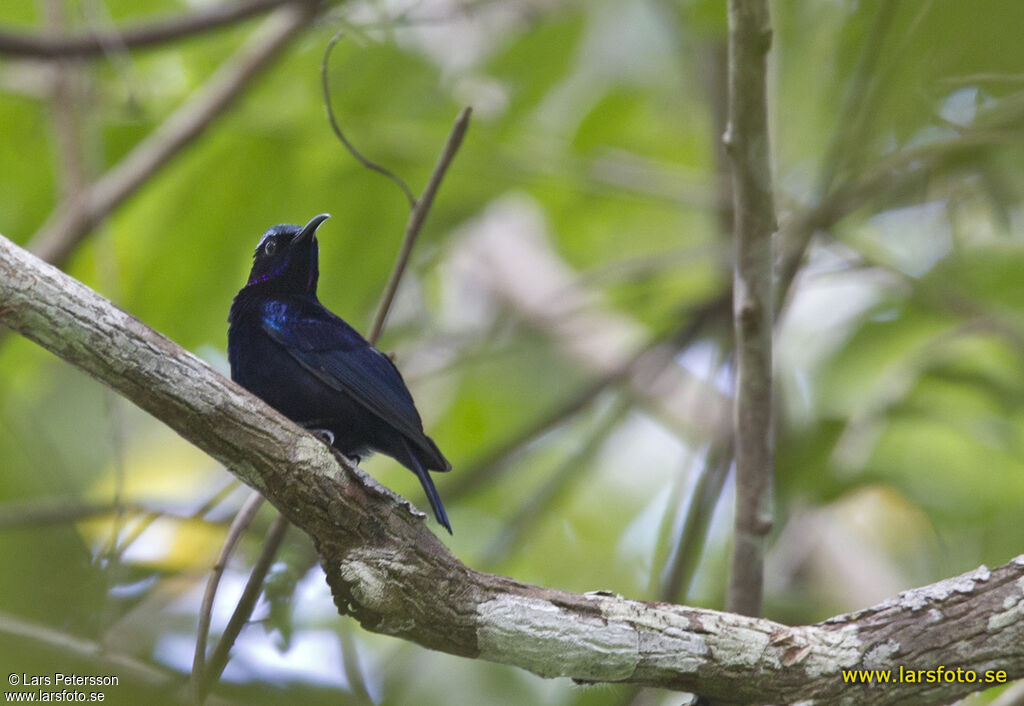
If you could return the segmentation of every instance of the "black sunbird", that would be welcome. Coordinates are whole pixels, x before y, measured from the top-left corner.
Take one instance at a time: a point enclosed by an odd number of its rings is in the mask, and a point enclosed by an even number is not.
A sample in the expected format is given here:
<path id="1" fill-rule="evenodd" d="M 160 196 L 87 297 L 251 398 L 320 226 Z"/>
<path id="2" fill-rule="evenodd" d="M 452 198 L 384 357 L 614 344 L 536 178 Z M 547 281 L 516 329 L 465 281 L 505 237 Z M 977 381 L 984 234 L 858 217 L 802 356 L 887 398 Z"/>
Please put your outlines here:
<path id="1" fill-rule="evenodd" d="M 373 450 L 389 455 L 414 472 L 422 484 L 438 522 L 451 533 L 450 522 L 428 471 L 447 471 L 452 468 L 431 438 L 424 433 L 422 421 L 402 377 L 388 356 L 377 350 L 346 322 L 323 306 L 316 296 L 319 271 L 316 229 L 330 216 L 321 213 L 304 225 L 278 225 L 267 230 L 258 244 L 248 282 L 235 297 L 229 314 L 228 351 L 232 379 L 297 423 L 311 430 L 322 430 L 340 452 L 356 460 Z"/>

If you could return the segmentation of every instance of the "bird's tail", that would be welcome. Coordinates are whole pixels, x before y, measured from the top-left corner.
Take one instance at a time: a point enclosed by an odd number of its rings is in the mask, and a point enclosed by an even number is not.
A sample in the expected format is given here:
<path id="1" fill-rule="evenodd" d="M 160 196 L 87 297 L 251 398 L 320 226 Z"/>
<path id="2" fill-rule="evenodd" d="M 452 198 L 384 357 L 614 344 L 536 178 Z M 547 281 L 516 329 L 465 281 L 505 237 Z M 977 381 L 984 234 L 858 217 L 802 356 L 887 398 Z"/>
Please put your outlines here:
<path id="1" fill-rule="evenodd" d="M 438 492 L 427 469 L 410 447 L 407 441 L 403 437 L 402 441 L 405 451 L 410 462 L 408 465 L 418 477 L 430 503 L 432 509 L 438 522 L 451 534 L 453 533 L 448 517 Z"/>

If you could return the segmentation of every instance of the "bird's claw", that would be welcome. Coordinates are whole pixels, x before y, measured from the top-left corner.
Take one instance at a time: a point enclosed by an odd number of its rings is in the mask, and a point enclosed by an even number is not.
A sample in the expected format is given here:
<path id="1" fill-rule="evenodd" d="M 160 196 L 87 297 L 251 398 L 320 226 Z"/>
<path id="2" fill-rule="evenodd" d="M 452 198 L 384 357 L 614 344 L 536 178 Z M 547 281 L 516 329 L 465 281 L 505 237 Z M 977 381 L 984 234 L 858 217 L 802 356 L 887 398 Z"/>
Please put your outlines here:
<path id="1" fill-rule="evenodd" d="M 335 437 L 334 433 L 327 429 L 310 429 L 309 431 L 329 446 L 334 446 Z"/>

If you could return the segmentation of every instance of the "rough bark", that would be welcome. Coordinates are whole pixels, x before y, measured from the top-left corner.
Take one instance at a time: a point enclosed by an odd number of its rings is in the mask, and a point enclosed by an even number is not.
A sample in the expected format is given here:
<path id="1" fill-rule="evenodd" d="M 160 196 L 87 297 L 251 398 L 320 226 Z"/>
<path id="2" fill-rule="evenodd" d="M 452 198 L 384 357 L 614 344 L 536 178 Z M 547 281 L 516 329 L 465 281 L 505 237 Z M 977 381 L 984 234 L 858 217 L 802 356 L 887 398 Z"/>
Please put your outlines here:
<path id="1" fill-rule="evenodd" d="M 325 445 L 213 370 L 209 366 L 81 284 L 0 236 L 0 323 L 14 329 L 118 391 L 220 461 L 245 482 L 261 491 L 290 521 L 313 537 L 340 613 L 354 616 L 366 628 L 457 655 L 514 665 L 546 677 L 566 676 L 584 682 L 621 682 L 691 691 L 734 702 L 901 703 L 943 703 L 985 685 L 916 683 L 872 688 L 843 681 L 842 668 L 1003 669 L 1010 680 L 1024 675 L 1024 555 L 995 570 L 983 569 L 903 594 L 877 607 L 810 626 L 789 627 L 767 620 L 676 605 L 629 600 L 606 592 L 579 594 L 524 584 L 509 578 L 477 572 L 460 563 L 426 527 L 422 514 L 359 470 L 342 463 Z"/>

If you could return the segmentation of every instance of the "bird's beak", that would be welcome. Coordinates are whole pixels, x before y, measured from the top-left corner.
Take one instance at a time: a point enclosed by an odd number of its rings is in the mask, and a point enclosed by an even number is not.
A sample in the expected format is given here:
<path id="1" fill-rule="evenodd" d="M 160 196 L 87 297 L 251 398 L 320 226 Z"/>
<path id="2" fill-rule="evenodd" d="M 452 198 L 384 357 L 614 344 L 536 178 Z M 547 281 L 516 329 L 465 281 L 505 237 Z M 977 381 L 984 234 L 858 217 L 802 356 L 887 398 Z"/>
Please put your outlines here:
<path id="1" fill-rule="evenodd" d="M 330 217 L 330 214 L 323 213 L 313 217 L 302 229 L 292 242 L 294 244 L 308 242 L 312 239 L 318 228 L 322 223 Z"/>

